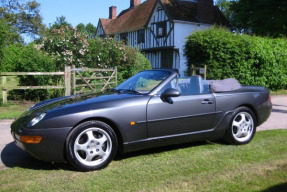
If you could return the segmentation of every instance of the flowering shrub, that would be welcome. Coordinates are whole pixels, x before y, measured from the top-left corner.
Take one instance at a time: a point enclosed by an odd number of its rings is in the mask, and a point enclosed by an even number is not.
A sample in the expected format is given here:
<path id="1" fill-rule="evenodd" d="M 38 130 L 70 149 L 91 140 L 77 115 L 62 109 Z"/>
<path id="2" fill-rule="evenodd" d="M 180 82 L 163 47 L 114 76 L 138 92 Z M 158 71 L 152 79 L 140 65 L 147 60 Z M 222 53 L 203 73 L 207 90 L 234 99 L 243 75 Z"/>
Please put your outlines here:
<path id="1" fill-rule="evenodd" d="M 140 71 L 151 68 L 150 62 L 146 58 L 145 56 L 135 49 L 131 47 L 125 46 L 122 42 L 118 42 L 111 38 L 107 38 L 103 39 L 99 38 L 89 39 L 88 51 L 86 55 L 86 66 L 92 68 L 105 68 L 118 67 L 118 77 L 119 83 L 126 79 L 132 76 Z"/>
<path id="2" fill-rule="evenodd" d="M 78 29 L 67 26 L 62 26 L 59 28 L 55 28 L 51 29 L 50 33 L 44 38 L 42 44 L 36 46 L 37 49 L 41 49 L 46 51 L 50 53 L 53 58 L 56 58 L 57 62 L 57 66 L 58 70 L 63 70 L 65 64 L 66 65 L 70 65 L 74 64 L 78 67 L 85 65 L 83 61 L 84 58 L 87 51 L 88 42 L 87 38 L 89 37 L 83 33 L 76 30 Z"/>
<path id="3" fill-rule="evenodd" d="M 52 57 L 57 60 L 57 70 L 63 70 L 64 65 L 74 65 L 77 67 L 104 68 L 111 68 L 117 66 L 118 70 L 118 77 L 119 83 L 126 79 L 138 72 L 142 70 L 149 69 L 151 68 L 149 61 L 138 51 L 131 47 L 125 46 L 122 42 L 118 42 L 111 38 L 107 38 L 103 39 L 99 38 L 95 38 L 93 39 L 89 38 L 87 34 L 67 25 L 56 28 L 51 29 L 49 34 L 44 39 L 41 45 L 36 45 L 36 48 L 44 50 L 50 53 Z"/>

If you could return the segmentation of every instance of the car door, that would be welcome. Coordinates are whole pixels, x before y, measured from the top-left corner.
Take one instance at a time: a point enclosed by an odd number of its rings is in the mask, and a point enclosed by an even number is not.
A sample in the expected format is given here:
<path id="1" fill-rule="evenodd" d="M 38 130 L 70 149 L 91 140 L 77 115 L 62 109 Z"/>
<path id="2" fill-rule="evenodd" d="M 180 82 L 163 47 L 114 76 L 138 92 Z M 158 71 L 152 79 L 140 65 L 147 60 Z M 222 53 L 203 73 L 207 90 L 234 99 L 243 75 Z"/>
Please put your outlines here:
<path id="1" fill-rule="evenodd" d="M 169 98 L 169 102 L 165 101 L 160 94 L 153 96 L 148 103 L 147 108 L 147 119 L 148 137 L 156 137 L 179 134 L 182 134 L 194 132 L 198 132 L 206 130 L 211 129 L 212 124 L 214 119 L 215 111 L 215 99 L 213 95 L 208 92 L 204 91 L 196 91 L 194 85 L 191 89 L 190 82 L 189 78 L 189 84 L 178 88 L 181 92 L 181 96 Z"/>

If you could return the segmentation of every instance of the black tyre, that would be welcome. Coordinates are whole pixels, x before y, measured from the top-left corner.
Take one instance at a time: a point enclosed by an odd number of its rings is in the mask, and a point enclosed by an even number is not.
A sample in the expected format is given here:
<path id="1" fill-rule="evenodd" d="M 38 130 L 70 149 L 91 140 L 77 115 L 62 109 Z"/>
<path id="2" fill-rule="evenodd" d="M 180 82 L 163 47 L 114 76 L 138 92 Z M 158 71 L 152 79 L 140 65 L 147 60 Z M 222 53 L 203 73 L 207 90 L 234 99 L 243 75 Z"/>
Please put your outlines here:
<path id="1" fill-rule="evenodd" d="M 79 125 L 72 130 L 68 136 L 66 142 L 66 155 L 69 162 L 76 168 L 81 171 L 89 171 L 98 170 L 103 168 L 107 166 L 113 159 L 117 151 L 118 145 L 117 137 L 115 133 L 111 127 L 105 123 L 100 121 L 88 121 Z"/>
<path id="2" fill-rule="evenodd" d="M 234 112 L 229 126 L 227 130 L 226 131 L 224 138 L 228 143 L 237 145 L 249 143 L 252 139 L 253 138 L 256 131 L 257 122 L 254 113 L 249 108 L 245 107 L 238 107 Z"/>

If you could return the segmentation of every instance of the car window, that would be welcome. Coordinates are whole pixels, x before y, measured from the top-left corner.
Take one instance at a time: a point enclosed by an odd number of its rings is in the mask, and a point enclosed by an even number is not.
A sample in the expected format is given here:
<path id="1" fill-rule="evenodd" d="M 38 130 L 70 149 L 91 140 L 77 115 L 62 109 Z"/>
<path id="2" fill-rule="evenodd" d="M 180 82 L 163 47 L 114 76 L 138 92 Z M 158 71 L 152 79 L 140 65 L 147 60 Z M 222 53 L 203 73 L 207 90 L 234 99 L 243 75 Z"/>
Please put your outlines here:
<path id="1" fill-rule="evenodd" d="M 177 76 L 175 77 L 162 88 L 158 93 L 160 95 L 166 90 L 169 88 L 173 88 L 179 90 L 180 93 L 180 90 L 178 86 L 178 77 Z"/>
<path id="2" fill-rule="evenodd" d="M 200 76 L 193 76 L 189 77 L 184 77 L 179 79 L 178 82 L 178 86 L 181 92 L 181 95 L 195 95 L 204 94 L 208 94 L 210 93 L 209 89 L 209 85 L 207 81 L 202 79 Z"/>
<path id="3" fill-rule="evenodd" d="M 152 90 L 168 77 L 170 74 L 169 72 L 163 71 L 154 71 L 150 70 L 152 71 L 144 71 L 137 74 L 124 82 L 117 87 L 116 90 L 131 90 L 136 91 L 140 93 L 148 93 Z"/>

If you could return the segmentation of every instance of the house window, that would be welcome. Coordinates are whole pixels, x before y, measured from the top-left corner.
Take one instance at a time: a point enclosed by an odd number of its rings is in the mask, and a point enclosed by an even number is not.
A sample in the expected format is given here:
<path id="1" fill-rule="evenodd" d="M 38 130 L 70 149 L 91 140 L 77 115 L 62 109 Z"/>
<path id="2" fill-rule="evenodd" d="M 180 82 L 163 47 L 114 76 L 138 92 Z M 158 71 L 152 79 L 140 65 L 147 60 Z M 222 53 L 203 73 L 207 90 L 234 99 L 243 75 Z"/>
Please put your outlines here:
<path id="1" fill-rule="evenodd" d="M 143 43 L 145 43 L 145 30 L 143 29 L 139 30 L 138 29 L 137 34 L 138 44 Z"/>
<path id="2" fill-rule="evenodd" d="M 167 36 L 166 35 L 166 22 L 159 22 L 161 23 L 157 23 L 157 36 L 158 38 L 163 37 Z"/>
<path id="3" fill-rule="evenodd" d="M 127 33 L 123 33 L 121 34 L 120 35 L 120 40 L 124 42 L 126 45 L 128 41 L 128 34 Z"/>
<path id="4" fill-rule="evenodd" d="M 164 51 L 162 52 L 161 53 L 161 68 L 170 69 L 174 68 L 173 67 L 173 51 Z"/>

